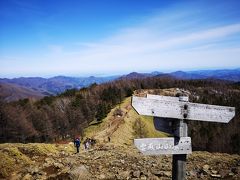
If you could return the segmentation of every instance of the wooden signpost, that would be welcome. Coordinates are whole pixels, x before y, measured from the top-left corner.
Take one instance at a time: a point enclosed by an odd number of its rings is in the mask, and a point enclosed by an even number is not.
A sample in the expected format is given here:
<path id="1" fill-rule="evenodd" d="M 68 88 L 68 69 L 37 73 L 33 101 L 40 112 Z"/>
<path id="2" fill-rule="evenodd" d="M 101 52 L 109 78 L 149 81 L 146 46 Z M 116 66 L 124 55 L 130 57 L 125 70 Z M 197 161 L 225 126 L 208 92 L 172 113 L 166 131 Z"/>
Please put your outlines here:
<path id="1" fill-rule="evenodd" d="M 149 98 L 139 97 L 133 96 L 132 101 L 132 105 L 139 114 L 144 115 L 169 118 L 180 119 L 192 120 L 205 121 L 213 122 L 228 123 L 235 115 L 235 108 L 233 107 L 220 106 L 203 104 L 193 103 L 186 102 L 186 97 L 184 101 L 162 100 Z"/>
<path id="2" fill-rule="evenodd" d="M 193 103 L 188 102 L 188 97 L 186 96 L 175 97 L 152 95 L 147 94 L 147 98 L 143 97 L 132 96 L 132 105 L 137 112 L 141 115 L 154 116 L 154 125 L 157 130 L 171 134 L 175 137 L 171 138 L 151 138 L 135 139 L 134 142 L 135 145 L 143 154 L 148 155 L 173 154 L 172 169 L 172 180 L 181 180 L 185 179 L 186 169 L 186 155 L 192 153 L 191 139 L 188 135 L 188 129 L 187 125 L 186 120 L 192 120 L 213 122 L 228 123 L 235 115 L 235 108 L 233 107 L 220 106 L 203 104 Z"/>

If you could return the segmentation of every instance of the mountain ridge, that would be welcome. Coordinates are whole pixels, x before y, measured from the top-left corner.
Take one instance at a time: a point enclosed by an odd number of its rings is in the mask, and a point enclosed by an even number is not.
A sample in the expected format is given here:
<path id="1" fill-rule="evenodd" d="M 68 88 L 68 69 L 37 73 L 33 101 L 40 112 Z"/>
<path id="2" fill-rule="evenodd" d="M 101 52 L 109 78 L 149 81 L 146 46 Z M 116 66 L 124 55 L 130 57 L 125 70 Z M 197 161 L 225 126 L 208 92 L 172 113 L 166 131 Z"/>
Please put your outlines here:
<path id="1" fill-rule="evenodd" d="M 224 69 L 208 70 L 204 70 L 188 71 L 184 71 L 180 70 L 171 72 L 169 73 L 165 73 L 157 71 L 156 71 L 149 73 L 144 73 L 132 72 L 128 74 L 121 76 L 120 79 L 134 79 L 138 78 L 155 77 L 153 76 L 160 77 L 170 77 L 178 79 L 188 80 L 195 79 L 210 79 L 225 80 L 229 81 L 238 82 L 240 81 L 240 68 L 235 68 L 237 69 Z"/>
<path id="2" fill-rule="evenodd" d="M 40 99 L 47 95 L 51 95 L 46 92 L 41 92 L 20 86 L 15 84 L 5 83 L 0 83 L 0 96 L 3 101 L 8 102 L 14 101 L 18 99 L 23 99 L 28 98 L 38 100 L 36 99 Z"/>
<path id="3" fill-rule="evenodd" d="M 154 71 L 150 73 L 146 73 L 132 72 L 128 74 L 120 76 L 115 76 L 97 77 L 93 76 L 85 77 L 73 77 L 60 75 L 49 78 L 35 77 L 22 77 L 10 79 L 6 78 L 0 78 L 0 84 L 5 83 L 16 85 L 19 88 L 26 88 L 33 92 L 31 94 L 36 91 L 36 95 L 41 94 L 41 96 L 54 95 L 60 94 L 68 89 L 79 89 L 90 86 L 90 85 L 95 83 L 100 84 L 116 80 L 133 79 L 139 79 L 151 77 L 157 77 L 164 78 L 162 77 L 180 79 L 184 80 L 207 79 L 212 79 L 228 81 L 232 81 L 237 83 L 240 82 L 240 67 L 235 69 L 226 69 L 208 70 L 186 71 L 181 71 L 181 70 L 168 73 L 158 72 L 160 71 Z M 13 101 L 20 98 L 12 98 Z M 8 97 L 0 96 L 4 99 Z M 17 96 L 21 97 L 20 94 Z M 20 91 L 15 91 L 20 93 Z M 27 98 L 29 97 L 23 96 Z"/>
<path id="4" fill-rule="evenodd" d="M 21 99 L 20 97 L 28 98 L 28 96 L 22 95 L 21 96 L 21 91 L 17 90 L 18 89 L 24 89 L 24 90 L 28 89 L 30 94 L 31 94 L 36 91 L 36 96 L 41 96 L 41 97 L 60 94 L 68 89 L 79 89 L 84 87 L 88 87 L 89 85 L 94 84 L 94 83 L 99 84 L 111 81 L 117 78 L 117 76 L 101 77 L 96 77 L 92 76 L 88 77 L 76 77 L 60 76 L 56 76 L 54 77 L 49 78 L 35 77 L 22 77 L 10 79 L 6 78 L 0 78 L 0 85 L 5 89 L 7 83 L 9 87 L 10 86 L 15 87 L 16 91 L 15 90 L 16 94 L 15 98 L 10 98 L 12 102 L 13 101 Z M 2 90 L 3 92 L 3 88 L 1 89 L 0 90 L 0 97 L 3 99 L 8 99 L 7 94 L 8 93 L 1 93 Z"/>

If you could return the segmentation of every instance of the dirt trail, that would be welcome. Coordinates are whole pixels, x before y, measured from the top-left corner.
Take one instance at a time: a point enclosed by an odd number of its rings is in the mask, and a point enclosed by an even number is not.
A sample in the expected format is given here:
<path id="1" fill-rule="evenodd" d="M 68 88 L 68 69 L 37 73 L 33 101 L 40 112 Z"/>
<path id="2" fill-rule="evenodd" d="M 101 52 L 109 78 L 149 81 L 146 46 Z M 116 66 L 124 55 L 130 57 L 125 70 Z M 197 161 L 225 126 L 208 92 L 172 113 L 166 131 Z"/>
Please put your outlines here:
<path id="1" fill-rule="evenodd" d="M 106 137 L 111 137 L 120 126 L 120 125 L 124 123 L 124 120 L 126 116 L 126 113 L 128 113 L 128 111 L 123 111 L 123 115 L 119 115 L 115 116 L 113 114 L 110 120 L 109 118 L 109 120 L 105 125 L 104 129 L 101 131 L 97 132 L 95 136 L 94 137 L 95 139 L 100 140 L 106 139 Z"/>
<path id="2" fill-rule="evenodd" d="M 133 143 L 134 135 L 133 125 L 136 119 L 139 118 L 143 121 L 146 126 L 148 133 L 145 137 L 162 137 L 166 136 L 166 134 L 155 130 L 153 123 L 153 117 L 139 116 L 137 113 L 132 107 L 131 104 L 131 99 L 130 97 L 125 99 L 122 103 L 113 108 L 106 118 L 105 118 L 101 124 L 93 125 L 86 129 L 85 130 L 85 137 L 91 137 L 96 139 L 99 143 L 107 142 L 109 137 L 111 138 L 111 142 L 118 145 L 130 145 Z"/>
<path id="3" fill-rule="evenodd" d="M 132 120 L 129 121 L 129 115 L 130 111 L 133 111 L 131 106 L 130 103 L 130 98 L 127 98 L 127 99 L 113 109 L 111 111 L 101 124 L 91 126 L 84 131 L 86 132 L 85 135 L 87 137 L 91 137 L 95 139 L 99 142 L 107 142 L 109 136 L 111 139 L 111 141 L 118 142 L 119 136 L 115 136 L 116 132 L 120 130 L 121 132 L 124 128 L 124 126 L 132 126 Z M 132 137 L 131 133 L 129 138 L 133 138 Z"/>

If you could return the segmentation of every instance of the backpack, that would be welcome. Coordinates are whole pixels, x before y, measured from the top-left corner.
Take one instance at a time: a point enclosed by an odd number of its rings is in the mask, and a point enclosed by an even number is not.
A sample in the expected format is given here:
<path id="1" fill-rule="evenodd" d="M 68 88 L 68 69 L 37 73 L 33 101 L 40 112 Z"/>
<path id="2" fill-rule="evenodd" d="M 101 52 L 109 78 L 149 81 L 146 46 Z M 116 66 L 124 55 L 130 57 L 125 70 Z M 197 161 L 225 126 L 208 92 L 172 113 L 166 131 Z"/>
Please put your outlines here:
<path id="1" fill-rule="evenodd" d="M 80 146 L 80 140 L 78 139 L 75 140 L 75 145 L 78 146 Z"/>

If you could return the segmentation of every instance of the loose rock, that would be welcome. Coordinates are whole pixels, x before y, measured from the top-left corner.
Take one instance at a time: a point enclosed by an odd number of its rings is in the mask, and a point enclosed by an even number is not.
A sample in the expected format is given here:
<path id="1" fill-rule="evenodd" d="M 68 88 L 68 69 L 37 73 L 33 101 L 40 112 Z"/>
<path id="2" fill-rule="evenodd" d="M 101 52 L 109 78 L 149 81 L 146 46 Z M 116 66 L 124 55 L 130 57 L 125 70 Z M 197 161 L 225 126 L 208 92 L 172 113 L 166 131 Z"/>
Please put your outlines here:
<path id="1" fill-rule="evenodd" d="M 139 178 L 141 173 L 139 170 L 138 171 L 134 171 L 133 173 L 133 177 Z"/>
<path id="2" fill-rule="evenodd" d="M 80 166 L 69 172 L 71 179 L 88 179 L 90 178 L 90 174 L 84 165 L 80 165 Z"/>

